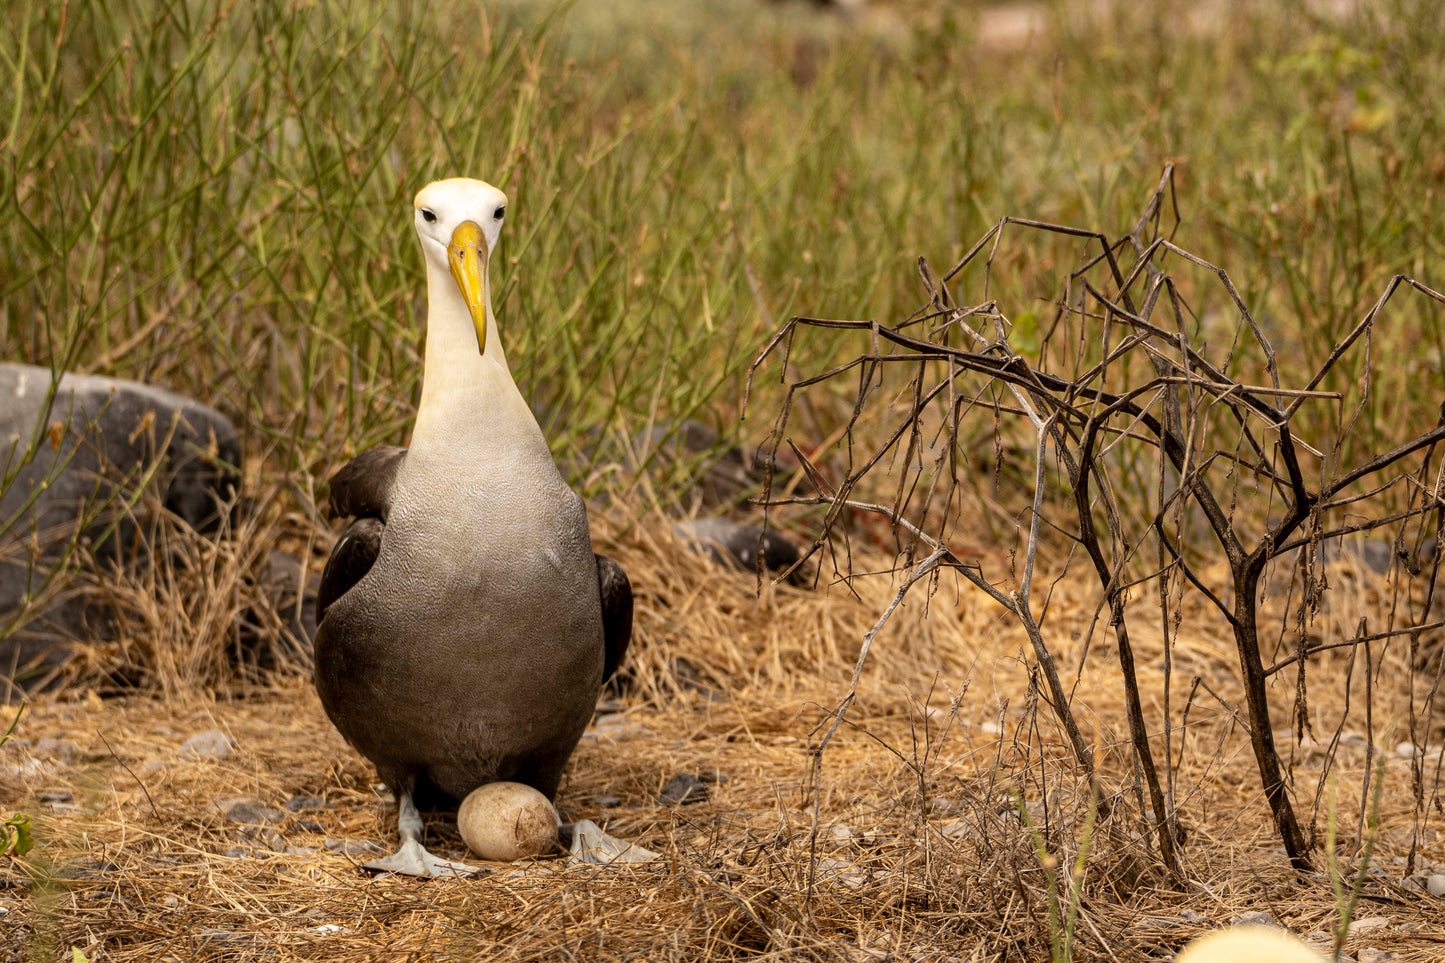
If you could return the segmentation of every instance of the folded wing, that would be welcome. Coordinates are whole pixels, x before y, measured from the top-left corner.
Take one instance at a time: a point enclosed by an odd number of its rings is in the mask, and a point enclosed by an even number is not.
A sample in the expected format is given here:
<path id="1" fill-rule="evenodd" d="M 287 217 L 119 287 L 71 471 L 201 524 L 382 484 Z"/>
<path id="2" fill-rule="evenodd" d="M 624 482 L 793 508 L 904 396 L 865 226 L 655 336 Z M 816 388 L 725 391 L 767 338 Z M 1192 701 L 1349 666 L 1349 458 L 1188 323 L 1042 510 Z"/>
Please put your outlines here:
<path id="1" fill-rule="evenodd" d="M 324 620 L 327 609 L 366 575 L 376 560 L 390 507 L 392 490 L 397 473 L 406 455 L 405 447 L 381 446 L 363 452 L 345 465 L 332 479 L 328 499 L 328 514 L 330 518 L 350 517 L 354 519 L 343 532 L 331 552 L 323 571 L 317 599 L 317 622 Z"/>

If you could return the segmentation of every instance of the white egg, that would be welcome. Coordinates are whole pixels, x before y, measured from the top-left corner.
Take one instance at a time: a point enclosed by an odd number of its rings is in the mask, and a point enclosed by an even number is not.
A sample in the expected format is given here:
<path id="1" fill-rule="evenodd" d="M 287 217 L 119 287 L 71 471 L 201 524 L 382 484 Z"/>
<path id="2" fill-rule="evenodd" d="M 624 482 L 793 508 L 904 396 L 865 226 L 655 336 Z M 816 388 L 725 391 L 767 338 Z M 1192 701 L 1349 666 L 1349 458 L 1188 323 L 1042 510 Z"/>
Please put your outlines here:
<path id="1" fill-rule="evenodd" d="M 1186 946 L 1175 959 L 1175 963 L 1324 963 L 1324 956 L 1286 931 L 1272 926 L 1241 926 L 1215 931 L 1201 936 Z"/>
<path id="2" fill-rule="evenodd" d="M 543 794 L 529 786 L 512 782 L 494 782 L 482 786 L 471 792 L 461 804 L 457 817 L 458 830 L 471 851 L 485 860 L 510 861 L 540 855 L 555 850 L 560 821 L 555 809 Z"/>

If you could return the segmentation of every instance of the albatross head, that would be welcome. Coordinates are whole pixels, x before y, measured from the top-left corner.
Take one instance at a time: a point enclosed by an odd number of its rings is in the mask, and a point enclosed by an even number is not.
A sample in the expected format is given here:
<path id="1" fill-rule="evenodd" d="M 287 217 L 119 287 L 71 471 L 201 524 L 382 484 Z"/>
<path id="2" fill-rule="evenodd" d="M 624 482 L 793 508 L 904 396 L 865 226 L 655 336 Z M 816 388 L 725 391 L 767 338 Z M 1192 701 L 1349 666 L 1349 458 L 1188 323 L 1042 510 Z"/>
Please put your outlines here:
<path id="1" fill-rule="evenodd" d="M 489 305 L 487 271 L 489 258 L 498 240 L 507 204 L 507 197 L 502 191 L 482 181 L 466 178 L 453 178 L 430 183 L 415 196 L 415 225 L 429 269 L 429 275 L 436 277 L 451 274 L 476 330 L 479 353 L 486 353 Z"/>

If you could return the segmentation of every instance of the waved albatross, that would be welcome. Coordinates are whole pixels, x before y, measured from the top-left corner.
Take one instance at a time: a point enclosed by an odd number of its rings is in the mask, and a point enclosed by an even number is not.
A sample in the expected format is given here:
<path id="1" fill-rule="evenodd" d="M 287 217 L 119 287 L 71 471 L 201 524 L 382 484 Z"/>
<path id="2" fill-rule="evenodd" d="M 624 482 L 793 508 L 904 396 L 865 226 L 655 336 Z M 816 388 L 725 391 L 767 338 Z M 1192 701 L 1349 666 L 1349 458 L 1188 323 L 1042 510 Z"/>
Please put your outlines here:
<path id="1" fill-rule="evenodd" d="M 430 184 L 415 197 L 415 226 L 425 255 L 428 306 L 423 386 L 410 447 L 369 449 L 340 469 L 330 486 L 330 514 L 354 518 L 331 551 L 319 589 L 314 678 L 323 706 L 342 735 L 373 764 L 398 801 L 399 852 L 366 865 L 367 869 L 427 876 L 467 872 L 473 867 L 437 858 L 424 848 L 418 802 L 459 800 L 481 784 L 505 780 L 527 783 L 552 799 L 563 768 L 592 715 L 600 686 L 620 663 L 630 638 L 633 594 L 619 565 L 592 552 L 584 503 L 559 474 L 540 428 L 511 376 L 497 332 L 488 289 L 488 261 L 501 231 L 507 196 L 482 181 L 458 178 Z"/>

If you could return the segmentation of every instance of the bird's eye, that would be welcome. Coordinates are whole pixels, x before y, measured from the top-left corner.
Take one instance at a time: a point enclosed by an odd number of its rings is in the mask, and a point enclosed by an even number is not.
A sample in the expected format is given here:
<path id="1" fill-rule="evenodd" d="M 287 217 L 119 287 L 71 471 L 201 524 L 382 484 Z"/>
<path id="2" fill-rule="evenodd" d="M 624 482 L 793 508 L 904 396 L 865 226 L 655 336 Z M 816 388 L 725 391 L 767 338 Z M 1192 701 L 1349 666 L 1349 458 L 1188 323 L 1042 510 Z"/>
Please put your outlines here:
<path id="1" fill-rule="evenodd" d="M 420 210 L 425 221 L 429 223 L 433 223 L 438 219 L 434 212 L 429 209 L 424 208 Z"/>
<path id="2" fill-rule="evenodd" d="M 494 212 L 494 220 L 501 220 L 504 216 L 506 210 L 505 206 L 498 206 Z"/>

